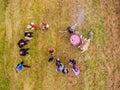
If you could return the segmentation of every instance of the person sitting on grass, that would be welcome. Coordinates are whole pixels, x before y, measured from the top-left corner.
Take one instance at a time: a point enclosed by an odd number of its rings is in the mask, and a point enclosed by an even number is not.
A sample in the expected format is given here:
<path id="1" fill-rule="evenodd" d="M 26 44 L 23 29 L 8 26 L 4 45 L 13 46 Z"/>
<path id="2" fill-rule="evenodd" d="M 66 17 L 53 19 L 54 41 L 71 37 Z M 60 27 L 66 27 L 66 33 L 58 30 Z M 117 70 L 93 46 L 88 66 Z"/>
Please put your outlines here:
<path id="1" fill-rule="evenodd" d="M 56 59 L 56 64 L 57 68 L 56 71 L 58 72 L 62 72 L 64 74 L 68 74 L 68 68 L 64 66 L 61 62 L 59 58 Z"/>
<path id="2" fill-rule="evenodd" d="M 61 63 L 60 62 L 56 69 L 57 72 L 62 72 L 64 68 L 64 65 Z"/>
<path id="3" fill-rule="evenodd" d="M 74 59 L 70 59 L 69 62 L 70 62 L 69 65 L 72 65 L 72 70 L 75 75 L 79 75 L 80 71 L 81 70 L 77 67 L 76 66 L 76 61 Z"/>
<path id="4" fill-rule="evenodd" d="M 25 39 L 29 40 L 28 41 L 32 39 L 33 36 L 31 35 L 34 33 L 27 31 L 26 30 L 24 34 L 25 38 Z"/>
<path id="5" fill-rule="evenodd" d="M 19 48 L 21 48 L 25 46 L 26 44 L 27 46 L 28 40 L 26 40 L 20 39 L 17 44 L 18 44 Z"/>
<path id="6" fill-rule="evenodd" d="M 22 71 L 23 67 L 28 68 L 32 68 L 30 66 L 26 65 L 25 66 L 23 61 L 17 65 L 15 69 L 16 73 L 18 73 L 21 69 Z"/>
<path id="7" fill-rule="evenodd" d="M 27 49 L 23 48 L 19 50 L 20 57 L 21 56 L 25 56 L 30 53 L 26 52 L 30 49 L 29 48 L 25 48 Z"/>
<path id="8" fill-rule="evenodd" d="M 54 58 L 55 49 L 54 48 L 50 48 L 49 47 L 48 52 L 50 55 L 50 57 L 48 61 L 50 62 L 54 60 L 55 56 Z"/>
<path id="9" fill-rule="evenodd" d="M 27 27 L 28 29 L 35 30 L 37 29 L 37 27 L 32 21 Z"/>
<path id="10" fill-rule="evenodd" d="M 42 21 L 41 26 L 43 31 L 46 30 L 48 30 L 49 26 L 47 23 L 43 22 Z"/>

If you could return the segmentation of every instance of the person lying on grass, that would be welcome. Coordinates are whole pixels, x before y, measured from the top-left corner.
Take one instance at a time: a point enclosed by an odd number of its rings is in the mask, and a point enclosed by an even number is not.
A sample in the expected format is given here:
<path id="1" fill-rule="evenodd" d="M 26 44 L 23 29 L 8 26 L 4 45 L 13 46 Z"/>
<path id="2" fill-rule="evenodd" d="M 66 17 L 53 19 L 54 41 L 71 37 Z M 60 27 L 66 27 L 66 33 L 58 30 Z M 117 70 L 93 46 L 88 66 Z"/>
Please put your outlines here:
<path id="1" fill-rule="evenodd" d="M 46 30 L 48 30 L 49 26 L 47 23 L 43 22 L 40 24 L 43 31 Z"/>
<path id="2" fill-rule="evenodd" d="M 90 39 L 84 38 L 83 38 L 81 34 L 81 42 L 82 42 L 78 47 L 81 51 L 81 53 L 86 52 L 84 51 L 88 50 L 88 48 L 90 44 Z"/>
<path id="3" fill-rule="evenodd" d="M 27 29 L 36 30 L 37 28 L 37 27 L 34 22 L 31 22 L 28 26 L 27 24 Z"/>
<path id="4" fill-rule="evenodd" d="M 77 24 L 75 24 L 77 23 L 73 24 L 67 27 L 67 30 L 70 34 L 75 33 Z"/>
<path id="5" fill-rule="evenodd" d="M 25 66 L 23 61 L 17 65 L 15 69 L 16 73 L 17 73 L 23 69 L 23 67 L 28 68 L 32 68 L 30 66 L 26 65 Z"/>
<path id="6" fill-rule="evenodd" d="M 68 68 L 63 65 L 63 62 L 62 64 L 59 58 L 57 58 L 56 61 L 56 67 L 57 65 L 56 71 L 58 72 L 62 72 L 64 74 L 68 74 Z"/>
<path id="7" fill-rule="evenodd" d="M 90 44 L 90 42 L 93 38 L 93 32 L 89 32 L 89 36 L 88 39 L 83 37 L 82 35 L 80 36 L 81 40 L 81 44 L 77 47 L 83 52 L 80 53 L 86 52 L 84 51 L 88 50 L 88 48 Z"/>
<path id="8" fill-rule="evenodd" d="M 28 40 L 26 40 L 20 39 L 17 44 L 18 44 L 19 48 L 21 48 L 25 46 L 26 44 L 27 46 Z"/>
<path id="9" fill-rule="evenodd" d="M 73 24 L 72 24 L 65 29 L 66 30 L 58 31 L 61 33 L 67 33 L 68 31 L 69 34 L 78 33 L 77 29 L 76 31 L 77 23 Z"/>

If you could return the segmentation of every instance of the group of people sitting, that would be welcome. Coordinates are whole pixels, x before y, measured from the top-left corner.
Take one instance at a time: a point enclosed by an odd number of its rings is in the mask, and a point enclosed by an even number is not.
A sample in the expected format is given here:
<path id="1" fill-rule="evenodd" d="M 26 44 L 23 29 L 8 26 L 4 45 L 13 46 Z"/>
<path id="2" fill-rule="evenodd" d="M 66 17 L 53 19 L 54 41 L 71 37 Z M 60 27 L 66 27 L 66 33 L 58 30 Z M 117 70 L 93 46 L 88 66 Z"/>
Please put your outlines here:
<path id="1" fill-rule="evenodd" d="M 20 56 L 25 56 L 30 53 L 27 51 L 30 49 L 28 48 L 24 48 L 24 46 L 28 44 L 28 42 L 32 39 L 33 35 L 33 32 L 29 31 L 25 31 L 24 35 L 25 39 L 24 41 L 24 39 L 20 39 L 17 44 L 18 44 L 19 48 L 20 48 L 19 52 Z M 36 30 L 38 29 L 36 25 L 32 22 L 33 23 L 30 23 L 27 27 L 27 29 Z M 49 26 L 49 25 L 44 22 L 42 22 L 41 25 L 41 29 L 43 30 L 47 30 Z"/>
<path id="2" fill-rule="evenodd" d="M 42 29 L 44 32 L 44 30 L 48 30 L 49 26 L 47 23 L 43 22 L 41 22 L 40 25 L 41 26 L 40 29 Z M 33 22 L 27 26 L 27 28 L 33 30 L 37 30 L 38 28 Z"/>
<path id="3" fill-rule="evenodd" d="M 20 39 L 17 44 L 18 44 L 19 49 L 20 48 L 19 52 L 20 56 L 25 56 L 30 53 L 27 51 L 30 49 L 28 48 L 24 48 L 32 38 L 33 36 L 33 32 L 29 31 L 25 31 L 24 36 L 25 39 Z M 20 69 L 21 71 L 23 67 L 27 67 L 30 68 L 30 66 L 24 65 L 24 62 L 23 61 L 17 65 L 16 68 L 16 72 L 20 71 Z M 33 30 L 37 30 L 38 28 L 33 22 L 31 23 L 27 26 L 27 29 Z M 42 22 L 41 24 L 40 22 L 41 28 L 43 31 L 45 30 L 48 30 L 49 25 L 44 22 Z"/>
<path id="4" fill-rule="evenodd" d="M 80 37 L 81 38 L 81 42 L 78 47 L 81 51 L 81 53 L 86 52 L 84 51 L 88 50 L 88 48 L 90 44 L 90 42 L 93 38 L 93 32 L 89 32 L 88 34 L 88 38 L 86 38 L 81 35 L 79 35 L 79 33 L 76 28 L 77 27 L 77 23 L 76 23 L 74 24 L 73 24 L 69 26 L 68 26 L 66 31 L 71 34 L 78 34 Z"/>
<path id="5" fill-rule="evenodd" d="M 58 72 L 62 72 L 64 74 L 68 74 L 68 72 L 69 72 L 67 67 L 60 61 L 60 58 L 56 58 L 56 71 Z M 80 69 L 76 66 L 76 61 L 74 59 L 70 59 L 69 61 L 69 65 L 72 65 L 72 70 L 75 75 L 78 75 L 80 73 Z M 48 53 L 49 51 L 50 57 L 48 61 L 50 62 L 54 60 L 55 59 L 54 52 L 55 54 L 55 49 L 53 48 L 49 48 Z"/>
<path id="6" fill-rule="evenodd" d="M 19 52 L 20 56 L 25 56 L 30 53 L 27 51 L 30 49 L 28 48 L 24 48 L 32 38 L 33 36 L 33 32 L 29 31 L 25 31 L 24 36 L 25 39 L 20 39 L 17 44 L 18 44 L 19 48 L 20 48 Z M 58 72 L 62 72 L 64 74 L 68 74 L 69 72 L 68 68 L 60 61 L 60 58 L 56 58 L 56 71 Z M 76 65 L 76 61 L 74 59 L 70 59 L 69 61 L 69 65 L 73 66 L 72 67 L 72 70 L 75 75 L 79 75 L 80 71 L 80 70 Z M 15 70 L 16 70 L 17 73 L 19 71 L 22 70 L 23 67 L 28 68 L 32 68 L 29 66 L 24 64 L 23 60 L 22 62 L 21 62 L 17 65 Z M 55 49 L 53 48 L 49 48 L 48 53 L 49 51 L 50 57 L 48 61 L 50 62 L 54 60 L 55 59 L 54 52 L 55 54 Z M 38 28 L 33 22 L 31 23 L 27 26 L 27 29 L 33 30 L 37 30 Z M 49 25 L 43 22 L 41 24 L 41 28 L 44 32 L 44 30 L 48 30 L 49 26 Z M 70 33 L 74 33 L 74 29 L 76 25 L 72 27 L 68 27 L 68 32 Z"/>

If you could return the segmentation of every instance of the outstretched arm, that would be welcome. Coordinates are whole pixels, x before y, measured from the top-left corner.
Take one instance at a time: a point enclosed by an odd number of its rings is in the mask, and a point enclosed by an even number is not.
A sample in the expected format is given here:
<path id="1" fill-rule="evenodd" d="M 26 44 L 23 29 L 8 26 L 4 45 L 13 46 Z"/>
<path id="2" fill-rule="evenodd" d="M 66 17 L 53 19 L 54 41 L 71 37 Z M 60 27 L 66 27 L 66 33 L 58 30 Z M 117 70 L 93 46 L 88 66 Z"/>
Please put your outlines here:
<path id="1" fill-rule="evenodd" d="M 31 68 L 31 66 L 25 65 L 22 66 L 24 67 Z"/>

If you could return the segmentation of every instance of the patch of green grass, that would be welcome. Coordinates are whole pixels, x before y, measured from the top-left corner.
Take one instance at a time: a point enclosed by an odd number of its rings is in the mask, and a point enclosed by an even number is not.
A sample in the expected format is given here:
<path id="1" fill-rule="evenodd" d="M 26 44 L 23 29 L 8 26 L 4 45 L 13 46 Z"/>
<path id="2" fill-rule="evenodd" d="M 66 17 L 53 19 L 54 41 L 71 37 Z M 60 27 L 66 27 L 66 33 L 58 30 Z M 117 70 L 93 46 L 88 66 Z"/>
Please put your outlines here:
<path id="1" fill-rule="evenodd" d="M 1 5 L 0 12 L 1 16 L 0 14 L 0 90 L 9 90 L 10 88 L 9 87 L 9 83 L 10 79 L 6 76 L 4 68 L 4 61 L 3 54 L 4 56 L 4 51 L 5 45 L 4 47 L 5 37 L 5 13 L 8 2 L 7 0 L 0 0 Z"/>
<path id="2" fill-rule="evenodd" d="M 11 79 L 7 78 L 2 74 L 3 76 L 0 80 L 0 90 L 10 90 L 9 86 L 10 87 L 9 85 L 10 81 L 10 80 Z"/>

